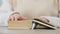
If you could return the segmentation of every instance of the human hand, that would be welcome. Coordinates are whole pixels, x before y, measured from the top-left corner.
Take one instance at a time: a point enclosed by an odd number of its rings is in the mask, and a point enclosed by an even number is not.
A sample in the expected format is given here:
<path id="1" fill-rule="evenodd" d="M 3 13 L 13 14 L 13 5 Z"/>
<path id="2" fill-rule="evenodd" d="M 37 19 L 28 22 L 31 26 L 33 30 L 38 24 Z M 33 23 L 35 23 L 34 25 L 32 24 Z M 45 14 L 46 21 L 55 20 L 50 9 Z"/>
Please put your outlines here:
<path id="1" fill-rule="evenodd" d="M 15 21 L 24 20 L 28 20 L 28 18 L 21 15 L 19 14 L 21 13 L 16 12 L 12 14 L 11 14 L 8 19 L 8 21 Z"/>

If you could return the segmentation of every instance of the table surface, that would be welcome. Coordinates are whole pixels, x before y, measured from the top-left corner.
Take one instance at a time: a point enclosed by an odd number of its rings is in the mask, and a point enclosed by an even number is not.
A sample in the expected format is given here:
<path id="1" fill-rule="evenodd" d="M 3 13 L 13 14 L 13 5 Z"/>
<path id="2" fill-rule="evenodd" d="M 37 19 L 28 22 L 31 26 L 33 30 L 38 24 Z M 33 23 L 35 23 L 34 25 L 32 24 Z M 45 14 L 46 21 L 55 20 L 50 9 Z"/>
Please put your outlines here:
<path id="1" fill-rule="evenodd" d="M 30 30 L 21 30 L 23 29 L 18 30 L 14 29 L 16 30 L 8 29 L 8 27 L 0 27 L 0 34 L 60 34 L 60 29 L 54 30 L 50 30 L 42 29 Z"/>

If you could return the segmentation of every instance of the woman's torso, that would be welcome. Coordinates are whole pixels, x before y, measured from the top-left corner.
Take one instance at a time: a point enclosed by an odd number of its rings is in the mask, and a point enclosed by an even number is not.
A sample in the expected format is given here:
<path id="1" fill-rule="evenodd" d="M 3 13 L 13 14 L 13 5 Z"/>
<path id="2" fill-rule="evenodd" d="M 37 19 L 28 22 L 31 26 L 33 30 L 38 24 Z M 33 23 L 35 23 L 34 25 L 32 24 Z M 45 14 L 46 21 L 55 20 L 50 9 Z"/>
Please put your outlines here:
<path id="1" fill-rule="evenodd" d="M 17 6 L 15 10 L 18 11 L 25 16 L 32 18 L 32 17 L 41 16 L 57 16 L 57 12 L 58 14 L 56 7 L 58 6 L 54 6 L 54 0 L 17 0 Z"/>

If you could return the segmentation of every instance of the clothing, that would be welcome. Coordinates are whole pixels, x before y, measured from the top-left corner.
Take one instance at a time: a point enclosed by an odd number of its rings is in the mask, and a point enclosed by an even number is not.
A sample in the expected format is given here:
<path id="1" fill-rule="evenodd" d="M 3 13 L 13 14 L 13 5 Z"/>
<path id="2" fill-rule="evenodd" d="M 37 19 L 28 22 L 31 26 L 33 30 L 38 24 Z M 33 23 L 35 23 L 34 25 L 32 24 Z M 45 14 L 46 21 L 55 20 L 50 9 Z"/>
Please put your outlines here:
<path id="1" fill-rule="evenodd" d="M 2 4 L 0 7 L 0 26 L 7 26 L 8 25 L 7 20 L 8 16 L 10 15 L 9 12 L 11 11 L 11 7 L 9 3 L 5 0 L 2 0 L 3 3 Z"/>
<path id="2" fill-rule="evenodd" d="M 51 22 L 48 23 L 50 23 L 57 27 L 60 27 L 60 18 L 56 17 L 46 16 L 40 16 L 46 18 Z"/>
<path id="3" fill-rule="evenodd" d="M 58 14 L 57 5 L 57 1 L 55 0 L 17 0 L 17 5 L 16 3 L 15 11 L 22 13 L 21 14 L 30 18 L 42 16 L 57 16 Z M 14 1 L 16 0 L 12 0 Z"/>

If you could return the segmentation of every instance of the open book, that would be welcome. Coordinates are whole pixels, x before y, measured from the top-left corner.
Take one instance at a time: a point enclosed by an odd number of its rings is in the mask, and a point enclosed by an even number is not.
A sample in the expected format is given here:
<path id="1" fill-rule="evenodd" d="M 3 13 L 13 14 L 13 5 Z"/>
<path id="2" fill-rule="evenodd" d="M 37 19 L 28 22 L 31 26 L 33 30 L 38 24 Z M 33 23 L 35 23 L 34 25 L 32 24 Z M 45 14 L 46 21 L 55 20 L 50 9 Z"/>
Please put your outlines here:
<path id="1" fill-rule="evenodd" d="M 50 29 L 57 29 L 54 25 L 47 23 L 39 19 L 35 19 L 31 22 L 33 23 L 32 28 L 33 30 L 35 28 L 37 23 L 41 25 Z"/>

